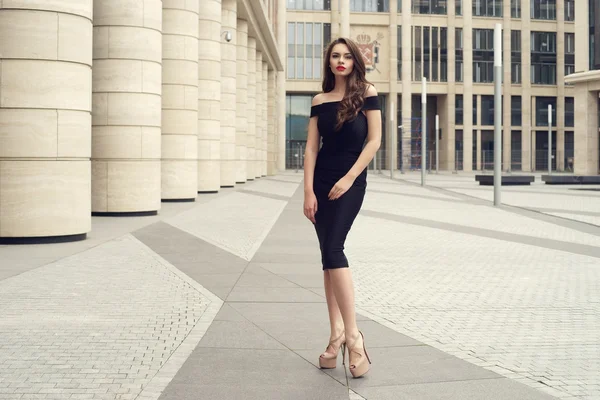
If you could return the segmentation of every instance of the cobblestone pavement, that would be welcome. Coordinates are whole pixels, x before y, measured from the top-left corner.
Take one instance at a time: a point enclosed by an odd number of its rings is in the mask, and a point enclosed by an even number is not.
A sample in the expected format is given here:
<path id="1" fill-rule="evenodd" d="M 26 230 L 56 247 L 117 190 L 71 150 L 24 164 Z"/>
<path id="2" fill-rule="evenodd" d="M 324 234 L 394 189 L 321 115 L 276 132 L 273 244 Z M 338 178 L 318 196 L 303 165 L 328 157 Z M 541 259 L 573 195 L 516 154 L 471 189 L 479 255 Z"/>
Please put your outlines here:
<path id="1" fill-rule="evenodd" d="M 600 228 L 596 235 L 584 233 L 489 206 L 469 204 L 461 200 L 445 201 L 445 195 L 436 200 L 428 198 L 437 196 L 437 191 L 400 183 L 414 197 L 389 194 L 390 180 L 371 175 L 366 202 L 349 236 L 346 248 L 356 281 L 357 303 L 369 316 L 402 333 L 464 359 L 562 398 L 600 399 L 600 251 L 595 257 L 571 253 L 569 244 L 583 243 L 599 248 Z M 516 235 L 510 240 L 479 236 L 478 228 Z M 554 189 L 545 195 L 545 204 L 559 203 L 566 190 Z M 547 240 L 563 242 L 562 250 L 554 250 Z M 448 223 L 465 228 L 456 233 Z M 527 244 L 519 243 L 524 236 L 532 240 Z"/>
<path id="2" fill-rule="evenodd" d="M 151 393 L 158 380 L 172 377 L 192 348 L 183 344 L 186 339 L 199 340 L 197 328 L 206 330 L 202 323 L 210 322 L 221 302 L 200 291 L 196 284 L 166 264 L 136 239 L 127 235 L 89 250 L 7 279 L 0 281 L 0 399 L 156 399 L 159 393 Z"/>

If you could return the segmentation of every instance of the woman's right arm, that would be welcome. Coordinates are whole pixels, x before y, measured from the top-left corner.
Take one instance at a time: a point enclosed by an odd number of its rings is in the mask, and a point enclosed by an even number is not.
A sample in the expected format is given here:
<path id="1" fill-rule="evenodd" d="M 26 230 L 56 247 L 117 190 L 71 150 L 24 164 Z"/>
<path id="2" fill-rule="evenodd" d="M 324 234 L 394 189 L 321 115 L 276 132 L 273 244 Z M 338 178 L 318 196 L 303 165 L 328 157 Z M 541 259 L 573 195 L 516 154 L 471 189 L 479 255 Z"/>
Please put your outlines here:
<path id="1" fill-rule="evenodd" d="M 304 161 L 304 215 L 315 224 L 314 216 L 317 210 L 317 202 L 313 187 L 315 166 L 319 148 L 319 134 L 317 124 L 318 115 L 309 119 L 307 141 L 305 150 Z M 315 106 L 321 103 L 320 95 L 318 94 L 313 99 L 312 106 Z"/>

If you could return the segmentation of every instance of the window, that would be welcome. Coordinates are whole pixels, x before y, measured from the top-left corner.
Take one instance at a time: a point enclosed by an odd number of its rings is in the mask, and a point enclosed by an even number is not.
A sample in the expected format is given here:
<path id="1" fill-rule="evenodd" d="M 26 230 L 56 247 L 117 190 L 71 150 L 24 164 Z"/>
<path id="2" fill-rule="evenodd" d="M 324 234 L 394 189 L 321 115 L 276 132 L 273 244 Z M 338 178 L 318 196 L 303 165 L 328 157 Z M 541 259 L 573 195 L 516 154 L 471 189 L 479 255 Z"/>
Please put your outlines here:
<path id="1" fill-rule="evenodd" d="M 556 0 L 531 0 L 531 19 L 546 20 L 556 20 Z"/>
<path id="2" fill-rule="evenodd" d="M 522 80 L 521 63 L 521 31 L 517 30 L 512 30 L 511 33 L 511 82 L 514 84 L 520 84 Z"/>
<path id="3" fill-rule="evenodd" d="M 589 63 L 589 70 L 596 70 L 600 69 L 600 27 L 598 22 L 595 21 L 600 21 L 600 5 L 596 6 L 598 1 L 593 0 L 589 0 L 589 54 L 590 58 Z"/>
<path id="4" fill-rule="evenodd" d="M 522 135 L 521 131 L 517 130 L 513 130 L 511 133 L 511 170 L 515 170 L 518 171 L 522 170 L 522 165 L 521 161 L 522 157 Z"/>
<path id="5" fill-rule="evenodd" d="M 473 17 L 502 17 L 503 15 L 502 11 L 503 7 L 503 0 L 473 0 L 473 9 L 472 13 Z"/>
<path id="6" fill-rule="evenodd" d="M 350 10 L 353 12 L 389 12 L 389 0 L 350 0 Z"/>
<path id="7" fill-rule="evenodd" d="M 426 77 L 429 82 L 447 82 L 447 28 L 433 27 L 426 27 L 414 26 L 412 36 L 414 38 L 412 58 L 414 67 L 412 77 L 413 81 L 420 81 L 422 76 Z"/>
<path id="8" fill-rule="evenodd" d="M 521 0 L 511 0 L 511 17 L 514 18 L 521 18 Z"/>
<path id="9" fill-rule="evenodd" d="M 463 82 L 463 32 L 462 28 L 456 28 L 455 33 L 455 81 L 458 82 Z"/>
<path id="10" fill-rule="evenodd" d="M 575 56 L 574 37 L 575 33 L 565 33 L 565 47 L 564 45 L 565 53 L 565 76 L 571 74 L 575 72 Z"/>
<path id="11" fill-rule="evenodd" d="M 297 168 L 301 165 L 302 161 L 303 148 L 307 138 L 307 128 L 309 120 L 312 99 L 313 95 L 286 95 L 286 168 Z"/>
<path id="12" fill-rule="evenodd" d="M 511 96 L 511 125 L 514 126 L 521 126 L 522 124 L 522 97 L 520 96 Z"/>
<path id="13" fill-rule="evenodd" d="M 495 122 L 495 99 L 493 95 L 481 95 L 481 125 L 486 125 L 493 126 Z M 501 105 L 500 103 L 501 111 L 503 105 L 503 101 L 501 98 Z M 502 110 L 500 114 L 502 115 Z"/>
<path id="14" fill-rule="evenodd" d="M 564 5 L 564 20 L 567 21 L 573 21 L 575 20 L 574 7 L 574 0 L 565 0 Z"/>
<path id="15" fill-rule="evenodd" d="M 292 10 L 331 10 L 331 0 L 287 0 L 287 9 Z"/>
<path id="16" fill-rule="evenodd" d="M 398 75 L 397 79 L 400 80 L 402 79 L 402 30 L 401 26 L 398 26 L 397 29 L 397 46 L 398 44 L 397 53 Z"/>
<path id="17" fill-rule="evenodd" d="M 440 70 L 441 68 L 440 75 L 441 75 L 440 79 L 443 83 L 448 81 L 448 34 L 447 36 L 448 31 L 446 27 L 440 27 L 440 44 L 441 42 L 440 51 Z M 434 53 L 438 54 L 435 47 L 434 48 Z"/>
<path id="18" fill-rule="evenodd" d="M 566 97 L 565 100 L 565 108 L 564 123 L 566 127 L 574 127 L 574 98 L 572 97 Z"/>
<path id="19" fill-rule="evenodd" d="M 455 125 L 462 125 L 464 124 L 463 120 L 464 110 L 463 95 L 461 94 L 456 94 L 455 101 Z"/>
<path id="20" fill-rule="evenodd" d="M 288 48 L 287 79 L 312 79 L 317 80 L 321 79 L 324 47 L 331 39 L 331 24 L 291 22 L 288 25 Z"/>
<path id="21" fill-rule="evenodd" d="M 531 80 L 532 84 L 537 84 L 556 85 L 557 68 L 556 39 L 556 32 L 531 32 Z"/>
<path id="22" fill-rule="evenodd" d="M 413 14 L 428 14 L 447 15 L 447 0 L 412 0 L 412 10 Z M 403 0 L 399 0 L 400 3 Z"/>
<path id="23" fill-rule="evenodd" d="M 422 80 L 422 65 L 421 61 L 422 45 L 422 37 L 421 33 L 422 29 L 419 25 L 412 28 L 414 28 L 413 54 L 414 65 L 413 80 L 418 81 Z"/>
<path id="24" fill-rule="evenodd" d="M 536 126 L 548 126 L 548 105 L 552 105 L 552 126 L 556 126 L 556 97 L 536 97 Z"/>
<path id="25" fill-rule="evenodd" d="M 478 125 L 478 111 L 477 113 L 478 105 L 477 100 L 477 95 L 473 95 L 473 125 Z"/>
<path id="26" fill-rule="evenodd" d="M 473 83 L 488 83 L 494 81 L 494 70 L 493 63 L 494 59 L 493 42 L 493 37 L 494 31 L 490 29 L 473 29 Z"/>
<path id="27" fill-rule="evenodd" d="M 455 0 L 455 12 L 456 16 L 462 16 L 462 0 Z M 402 0 L 398 0 L 400 1 Z"/>

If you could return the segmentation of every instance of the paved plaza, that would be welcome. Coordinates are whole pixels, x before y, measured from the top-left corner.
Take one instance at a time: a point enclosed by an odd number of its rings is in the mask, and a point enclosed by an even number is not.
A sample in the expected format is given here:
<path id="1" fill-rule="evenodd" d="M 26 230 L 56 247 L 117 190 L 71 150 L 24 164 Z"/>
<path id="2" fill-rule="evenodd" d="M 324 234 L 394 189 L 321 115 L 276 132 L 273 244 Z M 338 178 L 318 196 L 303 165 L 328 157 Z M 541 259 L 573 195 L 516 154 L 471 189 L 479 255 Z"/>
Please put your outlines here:
<path id="1" fill-rule="evenodd" d="M 427 187 L 420 187 L 420 173 L 370 173 L 365 203 L 345 244 L 354 279 L 359 321 L 373 365 L 367 376 L 354 380 L 339 360 L 336 370 L 318 370 L 318 356 L 325 348 L 329 334 L 318 243 L 312 226 L 302 213 L 302 172 L 289 172 L 198 197 L 196 203 L 163 203 L 160 215 L 148 217 L 93 217 L 93 229 L 86 242 L 0 247 L 0 399 L 138 399 L 142 400 L 235 399 L 310 399 L 489 400 L 600 399 L 600 191 L 598 186 L 547 186 L 538 177 L 532 186 L 502 187 L 502 207 L 493 207 L 493 188 L 478 186 L 472 173 L 427 174 Z"/>

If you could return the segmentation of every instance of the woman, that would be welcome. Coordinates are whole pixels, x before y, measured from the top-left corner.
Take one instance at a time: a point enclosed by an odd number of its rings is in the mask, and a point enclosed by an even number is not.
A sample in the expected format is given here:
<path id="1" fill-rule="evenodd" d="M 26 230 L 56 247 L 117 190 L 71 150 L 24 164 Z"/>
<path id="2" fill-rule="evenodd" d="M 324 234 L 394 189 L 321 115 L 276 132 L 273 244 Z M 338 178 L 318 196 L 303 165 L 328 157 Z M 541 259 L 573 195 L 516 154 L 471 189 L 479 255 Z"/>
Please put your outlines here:
<path id="1" fill-rule="evenodd" d="M 356 44 L 351 39 L 339 38 L 329 45 L 324 62 L 323 92 L 315 96 L 312 103 L 305 156 L 304 173 L 305 182 L 304 214 L 314 224 L 320 245 L 324 275 L 324 283 L 331 330 L 329 345 L 319 359 L 320 368 L 336 368 L 337 354 L 341 348 L 344 361 L 346 346 L 349 351 L 349 370 L 354 377 L 360 377 L 368 371 L 371 363 L 364 345 L 364 336 L 357 328 L 354 305 L 354 289 L 348 262 L 343 252 L 345 239 L 361 207 L 366 189 L 366 168 L 380 146 L 381 140 L 381 113 L 376 90 L 365 78 L 366 70 L 364 61 Z M 319 141 L 323 141 L 319 151 Z"/>

